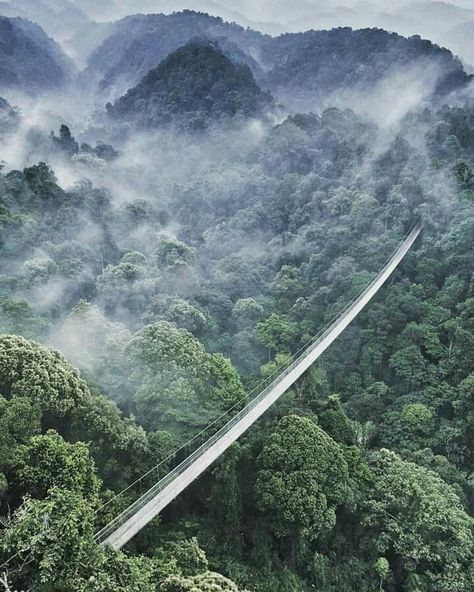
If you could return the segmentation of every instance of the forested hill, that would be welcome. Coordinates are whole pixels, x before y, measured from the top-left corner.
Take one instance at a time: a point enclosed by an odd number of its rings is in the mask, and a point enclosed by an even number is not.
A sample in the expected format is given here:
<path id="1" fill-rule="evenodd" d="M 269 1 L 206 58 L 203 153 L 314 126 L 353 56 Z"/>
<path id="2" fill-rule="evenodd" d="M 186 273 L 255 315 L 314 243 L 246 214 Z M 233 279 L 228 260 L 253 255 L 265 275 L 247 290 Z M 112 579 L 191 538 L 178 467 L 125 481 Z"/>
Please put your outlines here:
<path id="1" fill-rule="evenodd" d="M 263 62 L 272 66 L 267 76 L 267 83 L 276 95 L 300 108 L 308 108 L 312 100 L 343 91 L 358 92 L 367 92 L 385 80 L 402 76 L 411 83 L 413 79 L 421 80 L 426 88 L 426 95 L 436 97 L 464 87 L 471 79 L 465 72 L 461 61 L 450 52 L 416 36 L 408 38 L 379 29 L 353 30 L 349 28 L 340 28 L 329 31 L 309 31 L 305 33 L 282 35 L 262 47 Z"/>
<path id="2" fill-rule="evenodd" d="M 150 71 L 139 85 L 130 91 L 113 105 L 108 105 L 108 114 L 114 120 L 132 123 L 143 129 L 155 128 L 172 124 L 184 129 L 195 130 L 205 129 L 211 121 L 225 120 L 240 116 L 245 118 L 260 116 L 270 107 L 272 100 L 269 93 L 265 93 L 257 86 L 249 66 L 235 64 L 222 53 L 216 43 L 195 41 L 172 53 L 156 68 Z"/>
<path id="3" fill-rule="evenodd" d="M 197 37 L 212 40 L 219 40 L 222 46 L 225 40 L 231 44 L 229 56 L 235 58 L 235 49 L 240 49 L 240 54 L 250 63 L 256 63 L 252 56 L 258 49 L 263 36 L 259 33 L 244 29 L 237 25 L 226 23 L 220 18 L 190 11 L 186 11 L 169 15 L 156 14 L 129 16 L 115 23 L 113 32 L 90 56 L 88 66 L 83 74 L 85 82 L 95 81 L 102 88 L 113 92 L 118 96 L 137 83 L 151 70 L 172 52 Z"/>
<path id="4" fill-rule="evenodd" d="M 401 69 L 413 78 L 421 78 L 429 93 L 446 92 L 463 86 L 469 80 L 460 61 L 448 51 L 418 37 L 407 38 L 379 29 L 365 29 L 356 31 L 346 28 L 284 35 L 274 38 L 202 13 L 185 11 L 169 15 L 139 15 L 125 18 L 114 25 L 114 31 L 91 56 L 83 79 L 88 82 L 95 81 L 101 88 L 118 95 L 135 84 L 170 53 L 197 36 L 209 39 L 218 39 L 228 56 L 246 62 L 253 70 L 258 82 L 290 102 L 298 102 L 307 108 L 317 99 L 344 89 L 356 87 L 367 91 L 388 76 L 397 74 Z M 225 39 L 228 47 L 222 45 Z"/>
<path id="5" fill-rule="evenodd" d="M 75 73 L 75 68 L 71 60 L 64 54 L 59 45 L 47 36 L 39 26 L 29 21 L 19 18 L 0 17 L 0 87 L 3 91 L 8 90 L 20 90 L 30 94 L 59 88 L 72 79 Z"/>

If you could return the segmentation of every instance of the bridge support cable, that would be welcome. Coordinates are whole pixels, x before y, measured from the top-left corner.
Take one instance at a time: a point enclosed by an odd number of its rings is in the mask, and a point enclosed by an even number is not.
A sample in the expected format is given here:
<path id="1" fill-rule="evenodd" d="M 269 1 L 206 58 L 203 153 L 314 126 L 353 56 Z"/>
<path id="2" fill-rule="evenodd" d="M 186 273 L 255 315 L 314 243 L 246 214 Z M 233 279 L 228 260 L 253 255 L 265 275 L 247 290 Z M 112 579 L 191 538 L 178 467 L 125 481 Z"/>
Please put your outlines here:
<path id="1" fill-rule="evenodd" d="M 96 541 L 119 550 L 140 531 L 196 479 L 266 412 L 306 371 L 361 312 L 392 274 L 411 248 L 422 230 L 422 225 L 418 223 L 379 273 L 367 287 L 336 319 L 332 324 L 319 335 L 311 343 L 282 373 L 203 444 L 138 499 L 95 535 Z"/>

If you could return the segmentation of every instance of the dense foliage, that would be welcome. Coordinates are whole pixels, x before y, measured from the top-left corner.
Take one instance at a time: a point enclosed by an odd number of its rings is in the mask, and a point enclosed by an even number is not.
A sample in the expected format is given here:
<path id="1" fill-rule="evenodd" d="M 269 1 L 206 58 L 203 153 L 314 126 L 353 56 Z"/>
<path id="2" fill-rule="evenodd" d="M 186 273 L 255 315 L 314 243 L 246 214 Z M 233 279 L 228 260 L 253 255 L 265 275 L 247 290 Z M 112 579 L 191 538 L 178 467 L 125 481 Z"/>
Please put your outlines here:
<path id="1" fill-rule="evenodd" d="M 396 78 L 401 74 L 409 78 L 413 76 L 424 78 L 430 94 L 447 93 L 466 84 L 470 77 L 464 72 L 461 62 L 450 52 L 416 36 L 407 39 L 395 33 L 390 34 L 381 29 L 363 29 L 354 31 L 349 28 L 340 28 L 329 31 L 312 31 L 302 34 L 283 35 L 263 49 L 265 60 L 272 64 L 272 69 L 268 76 L 269 85 L 275 93 L 289 104 L 304 108 L 308 107 L 310 98 L 321 97 L 350 89 L 350 93 L 367 92 L 369 88 L 384 83 L 392 77 Z"/>
<path id="2" fill-rule="evenodd" d="M 108 113 L 113 119 L 129 121 L 143 129 L 150 129 L 171 124 L 190 130 L 203 130 L 213 121 L 240 117 L 254 117 L 262 115 L 271 103 L 270 95 L 263 93 L 256 83 L 248 66 L 235 64 L 220 51 L 218 45 L 208 42 L 194 42 L 172 53 L 156 68 L 151 70 L 137 87 L 130 90 L 113 105 L 109 104 L 107 108 Z"/>
<path id="3" fill-rule="evenodd" d="M 273 128 L 248 152 L 199 169 L 185 186 L 176 186 L 161 207 L 142 199 L 116 206 L 108 194 L 85 183 L 65 192 L 45 164 L 2 175 L 2 326 L 6 331 L 54 341 L 83 368 L 95 389 L 99 386 L 148 431 L 120 418 L 118 410 L 96 395 L 62 357 L 14 336 L 2 338 L 2 434 L 5 465 L 1 467 L 4 505 L 12 513 L 4 534 L 4 558 L 30 540 L 41 515 L 50 515 L 51 528 L 9 568 L 11 582 L 47 581 L 81 590 L 94 572 L 99 587 L 128 577 L 129 585 L 167 590 L 235 586 L 204 570 L 179 571 L 170 541 L 189 541 L 196 536 L 210 558 L 210 568 L 223 572 L 244 588 L 263 590 L 305 589 L 312 585 L 327 592 L 345 589 L 428 590 L 470 590 L 473 547 L 472 358 L 473 142 L 471 109 L 456 107 L 418 115 L 404 124 L 406 128 L 428 122 L 425 157 L 416 152 L 408 139 L 396 138 L 383 154 L 371 153 L 377 129 L 348 111 L 329 110 L 320 115 L 298 115 Z M 241 382 L 226 353 L 240 369 L 248 388 L 269 373 L 359 291 L 395 246 L 416 212 L 424 213 L 424 240 L 397 278 L 269 416 L 249 433 L 177 506 L 164 514 L 161 526 L 147 529 L 134 545 L 151 559 L 113 558 L 94 546 L 93 530 L 137 495 L 134 489 L 94 517 L 93 510 L 152 465 L 243 397 Z M 181 223 L 177 237 L 170 232 L 170 218 Z M 258 251 L 246 249 L 247 243 L 259 244 Z"/>

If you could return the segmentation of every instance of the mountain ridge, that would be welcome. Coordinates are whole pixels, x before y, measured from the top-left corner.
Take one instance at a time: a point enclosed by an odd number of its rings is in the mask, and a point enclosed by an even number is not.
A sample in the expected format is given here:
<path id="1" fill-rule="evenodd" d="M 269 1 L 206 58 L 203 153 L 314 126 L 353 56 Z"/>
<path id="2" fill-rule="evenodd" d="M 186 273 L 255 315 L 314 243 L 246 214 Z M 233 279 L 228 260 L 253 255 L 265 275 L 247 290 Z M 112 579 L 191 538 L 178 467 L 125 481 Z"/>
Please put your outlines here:
<path id="1" fill-rule="evenodd" d="M 371 86 L 396 68 L 414 65 L 416 61 L 425 60 L 440 65 L 440 72 L 432 74 L 440 77 L 440 83 L 433 81 L 433 88 L 453 89 L 469 82 L 469 77 L 464 71 L 462 63 L 448 50 L 418 36 L 406 37 L 377 28 L 355 29 L 342 27 L 326 31 L 312 30 L 301 33 L 288 33 L 274 37 L 201 13 L 184 11 L 168 15 L 136 15 L 127 17 L 115 24 L 114 31 L 91 55 L 82 77 L 111 95 L 113 100 L 138 83 L 141 78 L 173 51 L 197 36 L 213 40 L 219 39 L 222 48 L 224 38 L 229 45 L 227 55 L 235 60 L 238 49 L 241 54 L 241 61 L 246 61 L 260 85 L 284 100 L 295 84 L 302 94 L 309 93 L 308 100 L 313 100 L 319 96 L 354 84 Z M 280 81 L 287 78 L 287 87 L 283 89 Z M 318 87 L 316 95 L 313 87 Z"/>

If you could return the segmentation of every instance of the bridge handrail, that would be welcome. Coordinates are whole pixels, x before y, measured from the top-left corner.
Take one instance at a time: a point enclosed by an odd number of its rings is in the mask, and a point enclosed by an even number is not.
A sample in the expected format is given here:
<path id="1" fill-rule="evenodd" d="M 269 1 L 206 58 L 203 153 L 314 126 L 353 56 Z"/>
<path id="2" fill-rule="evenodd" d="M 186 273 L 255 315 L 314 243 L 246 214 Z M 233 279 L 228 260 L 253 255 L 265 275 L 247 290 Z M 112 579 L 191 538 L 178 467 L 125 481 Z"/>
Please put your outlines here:
<path id="1" fill-rule="evenodd" d="M 102 542 L 120 526 L 153 498 L 170 483 L 188 468 L 212 446 L 237 424 L 245 416 L 269 394 L 278 383 L 298 366 L 328 335 L 333 329 L 334 325 L 338 324 L 364 299 L 367 292 L 377 283 L 379 279 L 391 265 L 400 255 L 400 245 L 395 252 L 370 283 L 365 286 L 361 293 L 353 299 L 324 327 L 310 341 L 307 345 L 303 347 L 303 352 L 296 358 L 269 384 L 255 397 L 223 426 L 178 465 L 109 523 L 96 533 L 94 538 L 98 542 Z M 419 231 L 420 224 L 418 221 L 412 228 L 408 234 L 405 242 L 413 235 Z"/>

